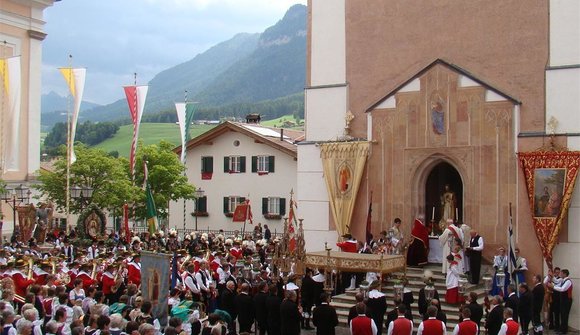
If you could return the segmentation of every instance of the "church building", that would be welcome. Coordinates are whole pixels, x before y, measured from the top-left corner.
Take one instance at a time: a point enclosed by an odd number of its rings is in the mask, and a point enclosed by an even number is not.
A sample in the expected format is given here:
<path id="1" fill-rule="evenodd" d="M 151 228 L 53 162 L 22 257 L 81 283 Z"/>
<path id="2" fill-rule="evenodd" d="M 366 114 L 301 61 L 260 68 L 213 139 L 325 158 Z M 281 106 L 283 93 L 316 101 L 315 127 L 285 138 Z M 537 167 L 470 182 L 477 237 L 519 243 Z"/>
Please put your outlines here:
<path id="1" fill-rule="evenodd" d="M 547 265 L 543 256 L 544 246 L 549 245 L 552 265 L 571 269 L 571 278 L 578 280 L 576 255 L 580 253 L 580 191 L 574 185 L 575 172 L 571 165 L 536 167 L 531 178 L 525 171 L 521 153 L 545 153 L 580 151 L 580 2 L 572 0 L 523 2 L 516 0 L 487 1 L 309 0 L 307 66 L 307 80 L 305 92 L 305 140 L 298 144 L 298 187 L 299 215 L 303 217 L 308 250 L 323 250 L 325 241 L 332 247 L 342 234 L 349 232 L 364 241 L 367 216 L 372 206 L 371 229 L 375 236 L 391 227 L 394 218 L 402 218 L 404 235 L 409 236 L 413 220 L 422 215 L 437 227 L 448 219 L 462 221 L 478 231 L 485 240 L 484 258 L 490 260 L 500 247 L 508 245 L 508 227 L 511 219 L 516 244 L 528 262 L 528 281 L 534 273 L 546 274 Z M 556 236 L 540 246 L 540 225 L 548 222 L 557 223 Z M 579 328 L 580 310 L 574 305 L 570 317 L 572 327 Z"/>

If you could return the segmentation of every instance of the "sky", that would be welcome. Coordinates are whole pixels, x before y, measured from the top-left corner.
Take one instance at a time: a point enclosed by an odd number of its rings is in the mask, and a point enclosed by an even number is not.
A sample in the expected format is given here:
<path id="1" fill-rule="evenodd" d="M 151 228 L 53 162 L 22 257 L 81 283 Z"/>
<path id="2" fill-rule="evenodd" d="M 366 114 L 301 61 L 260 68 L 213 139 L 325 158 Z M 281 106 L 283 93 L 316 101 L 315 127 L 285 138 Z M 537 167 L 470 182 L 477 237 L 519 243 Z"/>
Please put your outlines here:
<path id="1" fill-rule="evenodd" d="M 306 0 L 62 0 L 45 10 L 45 30 L 47 36 L 43 43 L 42 72 L 42 94 L 53 91 L 63 96 L 69 95 L 66 85 L 58 70 L 60 66 L 87 67 L 87 75 L 83 100 L 103 104 L 108 104 L 124 97 L 122 86 L 134 84 L 133 74 L 137 72 L 137 84 L 145 84 L 161 71 L 191 59 L 205 50 L 242 32 L 252 33 L 261 32 L 281 19 L 288 8 L 297 3 L 306 4 Z"/>

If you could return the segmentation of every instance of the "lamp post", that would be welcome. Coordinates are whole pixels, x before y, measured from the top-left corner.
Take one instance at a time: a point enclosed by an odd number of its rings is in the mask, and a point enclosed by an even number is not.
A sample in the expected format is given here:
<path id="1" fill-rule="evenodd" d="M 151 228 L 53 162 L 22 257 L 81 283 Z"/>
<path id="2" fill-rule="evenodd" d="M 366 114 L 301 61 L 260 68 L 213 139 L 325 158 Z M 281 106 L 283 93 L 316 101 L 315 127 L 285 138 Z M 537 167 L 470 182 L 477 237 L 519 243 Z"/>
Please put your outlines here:
<path id="1" fill-rule="evenodd" d="M 198 202 L 199 198 L 203 197 L 205 192 L 205 191 L 201 189 L 201 187 L 197 188 L 196 187 L 195 194 L 194 203 L 195 227 L 196 233 L 198 230 L 198 214 L 199 214 L 197 210 L 198 210 L 197 205 L 198 207 Z M 185 232 L 185 221 L 184 223 L 184 234 Z"/>
<path id="2" fill-rule="evenodd" d="M 72 198 L 76 200 L 80 203 L 81 211 L 85 208 L 85 206 L 89 204 L 91 199 L 93 195 L 93 188 L 88 186 L 84 186 L 80 187 L 75 185 L 70 188 L 71 199 Z"/>
<path id="3" fill-rule="evenodd" d="M 15 188 L 6 188 L 4 193 L 1 194 L 0 199 L 6 203 L 12 208 L 13 212 L 13 235 L 17 226 L 17 222 L 16 217 L 17 207 L 23 204 L 29 204 L 31 192 L 29 188 L 21 184 Z"/>

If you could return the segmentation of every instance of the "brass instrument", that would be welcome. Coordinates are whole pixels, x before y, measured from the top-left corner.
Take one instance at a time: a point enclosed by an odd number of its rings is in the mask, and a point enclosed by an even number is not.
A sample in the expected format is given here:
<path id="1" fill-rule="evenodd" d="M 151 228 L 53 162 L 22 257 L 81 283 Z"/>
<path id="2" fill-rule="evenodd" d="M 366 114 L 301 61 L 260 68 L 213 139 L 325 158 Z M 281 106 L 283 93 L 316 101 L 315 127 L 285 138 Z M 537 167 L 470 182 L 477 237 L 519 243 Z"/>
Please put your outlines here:
<path id="1" fill-rule="evenodd" d="M 114 280 L 115 284 L 111 287 L 111 291 L 112 293 L 116 293 L 120 287 L 122 282 L 122 280 L 117 280 L 120 278 L 118 278 L 122 270 L 123 266 L 123 264 L 121 263 L 118 268 L 113 280 Z"/>
<path id="2" fill-rule="evenodd" d="M 51 274 L 54 275 L 56 274 L 56 259 L 54 257 L 50 257 L 51 269 Z"/>
<path id="3" fill-rule="evenodd" d="M 181 264 L 180 263 L 179 269 L 182 270 L 183 270 L 183 269 L 189 261 L 191 259 L 191 255 L 188 254 Z"/>
<path id="4" fill-rule="evenodd" d="M 91 279 L 95 280 L 96 278 L 97 272 L 97 268 L 100 264 L 100 260 L 96 259 L 93 259 L 93 268 L 91 274 Z"/>
<path id="5" fill-rule="evenodd" d="M 28 262 L 28 266 L 27 279 L 30 280 L 33 278 L 33 271 L 34 261 L 33 257 L 26 257 L 28 258 L 24 260 Z"/>
<path id="6" fill-rule="evenodd" d="M 68 273 L 64 272 L 59 272 L 56 276 L 60 284 L 65 285 L 65 286 L 69 284 L 71 280 L 70 276 Z"/>

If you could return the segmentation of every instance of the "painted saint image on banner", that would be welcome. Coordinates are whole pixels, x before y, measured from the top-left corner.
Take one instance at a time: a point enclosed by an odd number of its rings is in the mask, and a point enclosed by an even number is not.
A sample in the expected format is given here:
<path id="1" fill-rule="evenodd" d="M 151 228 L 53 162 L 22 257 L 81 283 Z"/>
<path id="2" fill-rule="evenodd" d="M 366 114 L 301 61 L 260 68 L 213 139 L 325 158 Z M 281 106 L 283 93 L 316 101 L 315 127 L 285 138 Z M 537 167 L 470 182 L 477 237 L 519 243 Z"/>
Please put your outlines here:
<path id="1" fill-rule="evenodd" d="M 566 173 L 566 169 L 535 169 L 534 174 L 534 217 L 557 217 L 560 211 L 563 194 Z"/>
<path id="2" fill-rule="evenodd" d="M 444 105 L 444 101 L 440 96 L 436 95 L 431 99 L 431 108 L 432 128 L 435 134 L 441 135 L 445 133 L 445 124 Z"/>
<path id="3" fill-rule="evenodd" d="M 350 167 L 347 162 L 343 162 L 340 166 L 338 170 L 337 179 L 338 188 L 339 192 L 344 193 L 345 193 L 350 190 L 353 175 L 352 171 Z"/>

